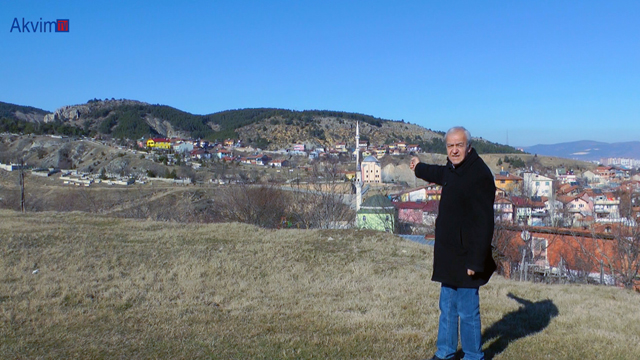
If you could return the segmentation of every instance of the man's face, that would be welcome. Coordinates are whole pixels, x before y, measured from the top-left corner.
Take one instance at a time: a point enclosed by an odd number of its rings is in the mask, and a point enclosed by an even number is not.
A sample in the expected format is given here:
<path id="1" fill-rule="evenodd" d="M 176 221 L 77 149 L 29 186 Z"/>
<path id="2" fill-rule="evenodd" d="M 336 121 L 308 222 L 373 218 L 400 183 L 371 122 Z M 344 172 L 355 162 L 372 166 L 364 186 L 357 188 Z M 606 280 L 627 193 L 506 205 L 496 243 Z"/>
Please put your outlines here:
<path id="1" fill-rule="evenodd" d="M 454 166 L 458 165 L 464 160 L 470 149 L 471 148 L 467 148 L 467 141 L 466 136 L 464 131 L 455 131 L 450 133 L 445 140 L 446 142 L 447 154 L 449 159 Z"/>

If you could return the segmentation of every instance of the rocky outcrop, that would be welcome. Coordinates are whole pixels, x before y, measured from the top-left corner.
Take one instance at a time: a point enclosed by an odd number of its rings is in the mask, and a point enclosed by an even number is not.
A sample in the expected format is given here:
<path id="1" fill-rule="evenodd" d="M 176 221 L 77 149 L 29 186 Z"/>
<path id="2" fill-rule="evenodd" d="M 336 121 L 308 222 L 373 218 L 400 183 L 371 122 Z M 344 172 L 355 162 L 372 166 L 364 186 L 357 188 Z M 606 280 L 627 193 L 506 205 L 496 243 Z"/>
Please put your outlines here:
<path id="1" fill-rule="evenodd" d="M 107 109 L 112 109 L 118 106 L 127 105 L 148 105 L 145 103 L 132 100 L 118 100 L 112 99 L 114 100 L 92 101 L 86 104 L 64 106 L 58 109 L 53 113 L 48 114 L 44 116 L 44 122 L 46 123 L 56 121 L 62 121 L 62 122 L 78 120 L 85 117 L 94 112 Z"/>
<path id="2" fill-rule="evenodd" d="M 53 113 L 45 115 L 44 122 L 47 123 L 55 121 L 64 121 L 77 120 L 83 115 L 87 115 L 91 111 L 88 105 L 76 105 L 72 106 L 65 106 L 58 109 Z"/>
<path id="3" fill-rule="evenodd" d="M 17 110 L 14 114 L 15 117 L 21 120 L 31 122 L 43 122 L 46 115 L 47 114 L 41 114 L 33 112 L 27 113 L 22 112 Z"/>
<path id="4" fill-rule="evenodd" d="M 122 157 L 123 158 L 117 158 L 113 160 L 104 166 L 106 172 L 111 174 L 115 174 L 124 176 L 128 173 L 130 169 L 128 168 L 130 161 L 130 159 Z"/>
<path id="5" fill-rule="evenodd" d="M 151 117 L 147 116 L 145 120 L 155 131 L 169 138 L 188 138 L 191 136 L 188 132 L 176 130 L 169 121 Z"/>
<path id="6" fill-rule="evenodd" d="M 383 182 L 407 183 L 410 187 L 419 186 L 425 183 L 421 180 L 416 178 L 413 170 L 409 168 L 409 157 L 400 159 L 391 157 L 391 162 L 388 157 L 385 160 L 385 164 L 382 165 L 382 172 L 381 176 Z M 438 154 L 421 154 L 420 157 L 421 161 L 433 164 L 442 165 L 446 164 L 446 155 Z"/>

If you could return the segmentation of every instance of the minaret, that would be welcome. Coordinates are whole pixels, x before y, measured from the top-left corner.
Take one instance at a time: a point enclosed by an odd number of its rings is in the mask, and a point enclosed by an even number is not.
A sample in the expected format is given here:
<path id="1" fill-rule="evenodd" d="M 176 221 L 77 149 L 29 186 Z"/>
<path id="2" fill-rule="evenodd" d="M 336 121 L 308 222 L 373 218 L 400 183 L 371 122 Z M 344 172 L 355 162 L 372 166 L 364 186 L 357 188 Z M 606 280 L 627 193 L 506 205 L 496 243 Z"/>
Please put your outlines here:
<path id="1" fill-rule="evenodd" d="M 356 151 L 356 178 L 358 178 L 359 162 L 359 123 L 360 122 L 356 121 L 356 133 L 355 137 Z"/>
<path id="2" fill-rule="evenodd" d="M 360 122 L 356 121 L 356 134 L 355 138 L 356 150 L 356 176 L 355 180 L 356 192 L 356 211 L 358 211 L 362 202 L 362 185 L 361 172 L 359 160 L 359 123 Z"/>

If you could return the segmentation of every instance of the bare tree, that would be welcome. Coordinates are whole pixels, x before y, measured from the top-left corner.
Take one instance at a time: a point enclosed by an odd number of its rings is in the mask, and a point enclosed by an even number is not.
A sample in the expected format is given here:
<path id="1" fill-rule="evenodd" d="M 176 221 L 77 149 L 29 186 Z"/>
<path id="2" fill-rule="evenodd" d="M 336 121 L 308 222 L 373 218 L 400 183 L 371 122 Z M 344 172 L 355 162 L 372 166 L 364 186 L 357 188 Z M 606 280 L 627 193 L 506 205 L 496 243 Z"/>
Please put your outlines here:
<path id="1" fill-rule="evenodd" d="M 288 200 L 288 195 L 281 190 L 269 185 L 252 186 L 241 184 L 240 185 L 226 186 L 221 192 L 221 205 L 220 210 L 223 217 L 228 220 L 242 222 L 268 228 L 273 228 L 277 227 L 283 217 L 286 217 L 286 207 Z"/>
<path id="2" fill-rule="evenodd" d="M 609 234 L 599 234 L 592 232 L 593 240 L 593 246 L 586 246 L 581 242 L 581 249 L 584 254 L 588 256 L 594 266 L 603 269 L 607 269 L 610 275 L 614 277 L 615 282 L 627 288 L 632 288 L 638 282 L 640 273 L 640 224 L 612 226 Z"/>
<path id="3" fill-rule="evenodd" d="M 497 272 L 506 277 L 511 277 L 511 271 L 516 268 L 519 260 L 519 252 L 517 247 L 513 246 L 512 241 L 513 241 L 514 231 L 510 230 L 513 227 L 503 221 L 496 221 L 494 225 L 494 232 L 492 242 L 492 250 L 494 259 L 498 267 Z"/>
<path id="4" fill-rule="evenodd" d="M 628 219 L 633 219 L 632 200 L 632 194 L 630 191 L 618 190 L 614 191 L 614 195 L 620 199 L 619 209 L 619 213 L 621 217 Z"/>
<path id="5" fill-rule="evenodd" d="M 338 226 L 338 224 L 346 224 L 355 218 L 355 214 L 348 204 L 347 193 L 350 189 L 350 185 L 343 180 L 343 174 L 339 172 L 338 165 L 334 162 L 323 163 L 315 162 L 311 172 L 309 182 L 305 186 L 299 187 L 293 193 L 292 200 L 289 205 L 289 213 L 294 223 L 304 228 L 332 228 Z"/>
<path id="6" fill-rule="evenodd" d="M 76 190 L 78 194 L 77 199 L 77 208 L 88 212 L 99 213 L 103 210 L 101 207 L 101 201 L 99 200 L 95 189 L 91 189 L 87 187 L 82 187 Z"/>
<path id="7" fill-rule="evenodd" d="M 550 272 L 552 267 L 560 267 L 564 268 L 564 264 L 551 264 L 548 251 L 556 242 L 562 241 L 562 236 L 557 229 L 549 229 L 543 233 L 534 231 L 529 227 L 522 225 L 512 225 L 506 222 L 497 221 L 494 226 L 493 247 L 493 255 L 498 267 L 498 272 L 504 276 L 524 280 L 554 282 L 558 274 Z"/>

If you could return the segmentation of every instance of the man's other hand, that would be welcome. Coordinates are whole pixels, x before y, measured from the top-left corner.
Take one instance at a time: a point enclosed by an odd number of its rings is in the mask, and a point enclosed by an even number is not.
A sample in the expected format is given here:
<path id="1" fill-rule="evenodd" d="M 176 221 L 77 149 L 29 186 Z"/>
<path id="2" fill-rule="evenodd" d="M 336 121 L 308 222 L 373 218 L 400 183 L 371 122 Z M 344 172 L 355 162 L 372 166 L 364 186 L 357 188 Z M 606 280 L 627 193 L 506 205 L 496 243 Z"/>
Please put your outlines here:
<path id="1" fill-rule="evenodd" d="M 420 163 L 420 159 L 416 156 L 414 156 L 411 158 L 410 167 L 411 170 L 415 170 L 416 165 L 419 163 Z"/>
<path id="2" fill-rule="evenodd" d="M 473 276 L 475 273 L 475 271 L 470 269 L 469 270 L 468 268 L 467 273 L 469 276 Z"/>

